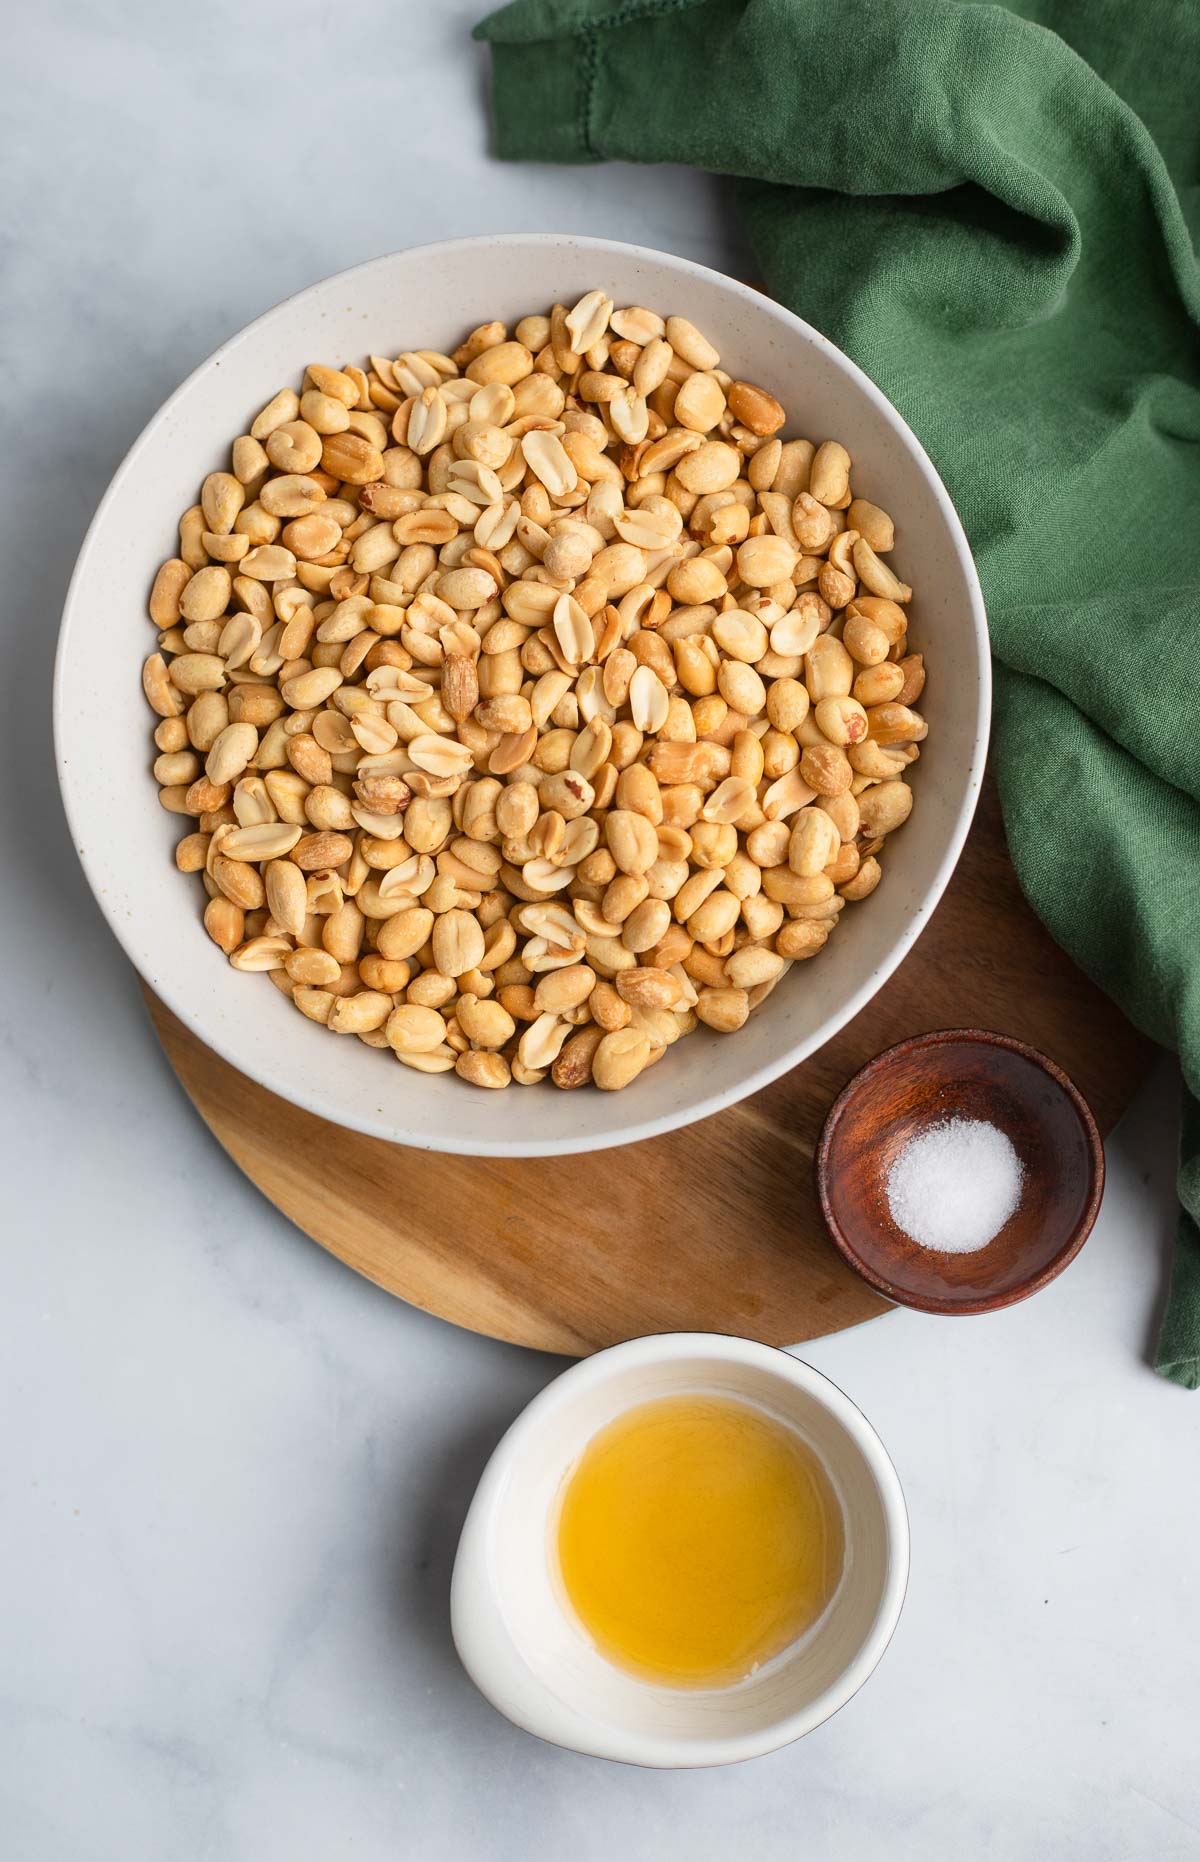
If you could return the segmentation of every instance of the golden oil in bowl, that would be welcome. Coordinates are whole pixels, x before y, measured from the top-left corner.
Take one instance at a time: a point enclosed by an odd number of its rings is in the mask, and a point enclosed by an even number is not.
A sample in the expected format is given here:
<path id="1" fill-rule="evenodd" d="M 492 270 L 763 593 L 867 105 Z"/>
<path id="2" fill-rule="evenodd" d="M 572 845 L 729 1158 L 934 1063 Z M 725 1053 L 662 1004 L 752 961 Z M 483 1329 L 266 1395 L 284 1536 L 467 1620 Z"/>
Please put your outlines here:
<path id="1" fill-rule="evenodd" d="M 626 1411 L 593 1436 L 568 1477 L 557 1518 L 555 1551 L 563 1590 L 583 1630 L 606 1660 L 645 1681 L 677 1688 L 717 1688 L 735 1685 L 796 1641 L 821 1617 L 837 1587 L 845 1559 L 841 1508 L 822 1463 L 799 1435 L 765 1411 L 737 1399 L 698 1392 L 653 1400 Z"/>

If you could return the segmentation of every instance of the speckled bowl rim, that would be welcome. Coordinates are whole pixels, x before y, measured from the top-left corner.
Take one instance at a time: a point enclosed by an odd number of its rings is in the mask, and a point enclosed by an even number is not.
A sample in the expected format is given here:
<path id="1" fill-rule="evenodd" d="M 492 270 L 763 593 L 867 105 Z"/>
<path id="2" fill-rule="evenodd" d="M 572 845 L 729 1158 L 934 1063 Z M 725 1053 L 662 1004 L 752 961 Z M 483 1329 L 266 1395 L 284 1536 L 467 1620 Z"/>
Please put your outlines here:
<path id="1" fill-rule="evenodd" d="M 510 1157 L 563 1156 L 640 1142 L 710 1117 L 758 1091 L 824 1046 L 878 993 L 910 951 L 942 896 L 962 852 L 982 787 L 991 712 L 991 663 L 985 609 L 970 547 L 951 498 L 923 447 L 884 393 L 834 343 L 776 301 L 726 275 L 674 254 L 623 242 L 564 234 L 508 233 L 432 243 L 385 254 L 302 288 L 244 327 L 199 364 L 151 418 L 117 469 L 98 507 L 81 548 L 65 599 L 54 672 L 53 719 L 57 769 L 68 825 L 90 887 L 114 935 L 139 973 L 177 1018 L 223 1059 L 273 1093 L 328 1121 L 401 1145 L 456 1154 Z M 521 1133 L 462 1133 L 452 1119 L 406 1118 L 382 1107 L 346 1106 L 324 1087 L 319 1069 L 297 1079 L 270 1052 L 205 1022 L 190 989 L 163 972 L 149 928 L 115 908 L 106 883 L 114 856 L 86 832 L 94 823 L 86 792 L 86 758 L 70 757 L 67 721 L 72 703 L 71 642 L 85 615 L 93 549 L 137 460 L 194 382 L 222 366 L 244 342 L 303 299 L 336 285 L 349 291 L 402 256 L 435 266 L 444 254 L 477 252 L 485 266 L 487 253 L 521 246 L 539 253 L 565 247 L 594 254 L 602 266 L 606 254 L 670 270 L 684 280 L 693 276 L 761 314 L 763 305 L 801 341 L 832 358 L 850 390 L 862 397 L 905 449 L 935 502 L 963 578 L 966 596 L 963 624 L 973 635 L 977 683 L 971 727 L 972 755 L 962 774 L 962 797 L 931 880 L 893 944 L 853 988 L 838 995 L 820 1022 L 801 1039 L 717 1089 L 705 1089 L 702 1068 L 689 1090 L 656 1114 L 639 1117 L 636 1096 L 631 1094 L 627 1120 L 596 1131 L 583 1119 L 561 1135 L 546 1137 L 531 1120 Z"/>
<path id="2" fill-rule="evenodd" d="M 1014 1037 L 984 1029 L 963 1028 L 934 1031 L 905 1039 L 875 1056 L 847 1082 L 827 1112 L 814 1156 L 814 1176 L 817 1195 L 829 1235 L 848 1265 L 864 1280 L 893 1303 L 917 1310 L 948 1316 L 974 1316 L 1003 1309 L 1027 1299 L 1058 1277 L 1079 1253 L 1095 1225 L 1104 1192 L 1106 1170 L 1102 1138 L 1090 1106 L 1066 1072 L 1041 1051 Z M 1012 1288 L 994 1294 L 960 1299 L 910 1293 L 895 1286 L 863 1261 L 834 1213 L 828 1190 L 828 1161 L 842 1117 L 861 1086 L 916 1051 L 955 1044 L 972 1044 L 1007 1049 L 1035 1065 L 1052 1079 L 1072 1105 L 1086 1141 L 1090 1164 L 1089 1193 L 1082 1215 L 1065 1244 L 1048 1263 Z"/>

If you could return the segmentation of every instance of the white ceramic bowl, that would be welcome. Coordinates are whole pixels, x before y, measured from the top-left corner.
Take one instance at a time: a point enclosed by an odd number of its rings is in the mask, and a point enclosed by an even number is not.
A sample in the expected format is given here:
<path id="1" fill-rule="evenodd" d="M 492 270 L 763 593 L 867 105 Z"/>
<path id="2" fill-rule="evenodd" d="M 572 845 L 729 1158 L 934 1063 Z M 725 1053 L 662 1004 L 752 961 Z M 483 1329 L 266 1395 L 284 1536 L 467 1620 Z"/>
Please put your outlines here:
<path id="1" fill-rule="evenodd" d="M 741 1338 L 682 1332 L 638 1339 L 601 1352 L 567 1370 L 535 1398 L 507 1432 L 484 1472 L 463 1528 L 452 1582 L 452 1629 L 460 1657 L 481 1692 L 513 1722 L 548 1741 L 585 1753 L 653 1767 L 710 1766 L 758 1756 L 797 1739 L 829 1718 L 863 1685 L 887 1647 L 903 1604 L 909 1564 L 908 1521 L 898 1476 L 877 1434 L 854 1404 L 829 1380 L 790 1354 Z M 562 1484 L 588 1441 L 613 1417 L 646 1400 L 698 1390 L 749 1400 L 797 1430 L 821 1458 L 842 1505 L 846 1553 L 844 1574 L 827 1612 L 792 1648 L 735 1687 L 708 1691 L 672 1690 L 629 1677 L 598 1654 L 562 1604 L 553 1565 L 552 1534 Z"/>
<path id="2" fill-rule="evenodd" d="M 924 451 L 878 389 L 821 335 L 760 293 L 677 257 L 603 240 L 510 234 L 393 253 L 312 286 L 258 319 L 203 363 L 153 418 L 117 472 L 87 535 L 67 596 L 58 651 L 54 719 L 60 776 L 71 831 L 88 879 L 112 929 L 146 982 L 202 1040 L 261 1085 L 327 1119 L 406 1145 L 473 1154 L 538 1155 L 596 1149 L 644 1138 L 710 1114 L 754 1091 L 822 1046 L 883 984 L 910 947 L 939 899 L 963 845 L 983 775 L 991 677 L 984 614 L 968 546 L 950 501 Z M 175 871 L 171 852 L 186 823 L 159 808 L 150 774 L 152 720 L 140 690 L 140 664 L 154 644 L 145 604 L 157 564 L 177 550 L 177 521 L 209 471 L 227 467 L 229 444 L 280 385 L 298 382 L 309 360 L 345 361 L 416 346 L 452 347 L 473 324 L 569 302 L 597 284 L 617 299 L 689 315 L 716 343 L 729 367 L 775 391 L 789 409 L 791 430 L 842 439 L 855 459 L 854 486 L 895 515 L 901 540 L 893 561 L 917 589 L 913 633 L 931 668 L 925 711 L 931 732 L 914 779 L 916 809 L 890 851 L 881 889 L 843 924 L 816 961 L 796 966 L 764 1011 L 733 1038 L 698 1030 L 626 1093 L 472 1090 L 453 1075 L 420 1075 L 354 1040 L 338 1041 L 297 1014 L 268 982 L 233 971 L 201 928 L 198 882 Z"/>

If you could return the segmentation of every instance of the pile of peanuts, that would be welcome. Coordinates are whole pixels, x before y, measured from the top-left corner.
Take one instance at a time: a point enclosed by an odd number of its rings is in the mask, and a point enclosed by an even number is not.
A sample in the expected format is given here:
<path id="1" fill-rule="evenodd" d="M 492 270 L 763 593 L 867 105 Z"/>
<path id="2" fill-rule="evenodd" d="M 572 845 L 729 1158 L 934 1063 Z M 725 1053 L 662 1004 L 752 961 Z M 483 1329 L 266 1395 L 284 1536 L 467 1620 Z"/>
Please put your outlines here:
<path id="1" fill-rule="evenodd" d="M 159 644 L 144 666 L 162 805 L 195 823 L 175 849 L 178 868 L 202 876 L 207 932 L 238 970 L 263 971 L 305 1016 L 427 1073 L 453 1070 L 472 1085 L 626 1086 L 697 1025 L 734 1032 L 794 963 L 820 951 L 844 908 L 875 890 L 883 840 L 907 819 L 912 799 L 904 774 L 925 735 L 922 655 L 908 652 L 908 588 L 886 563 L 895 532 L 887 512 L 851 492 L 851 458 L 836 440 L 782 439 L 786 410 L 768 390 L 723 371 L 716 349 L 686 318 L 625 307 L 593 289 L 572 307 L 476 328 L 451 356 L 425 350 L 338 368 L 311 364 L 300 393 L 284 387 L 232 444 L 231 470 L 212 473 L 180 523 L 180 554 L 161 565 L 148 603 Z"/>

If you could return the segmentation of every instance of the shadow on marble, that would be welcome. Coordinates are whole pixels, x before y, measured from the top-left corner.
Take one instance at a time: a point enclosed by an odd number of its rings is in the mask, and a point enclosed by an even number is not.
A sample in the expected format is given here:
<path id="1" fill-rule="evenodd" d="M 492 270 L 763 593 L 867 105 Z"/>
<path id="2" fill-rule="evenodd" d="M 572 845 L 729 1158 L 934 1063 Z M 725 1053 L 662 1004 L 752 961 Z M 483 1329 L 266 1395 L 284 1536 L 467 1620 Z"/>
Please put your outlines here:
<path id="1" fill-rule="evenodd" d="M 396 1635 L 398 1647 L 412 1654 L 414 1643 L 419 1647 L 418 1661 L 436 1675 L 438 1685 L 451 1688 L 457 1697 L 473 1699 L 486 1720 L 489 1738 L 501 1734 L 522 1740 L 526 1737 L 510 1726 L 477 1691 L 459 1662 L 450 1627 L 451 1578 L 459 1539 L 474 1492 L 492 1453 L 535 1391 L 531 1388 L 527 1395 L 506 1406 L 504 1414 L 475 1422 L 448 1441 L 421 1495 L 423 1517 L 415 1534 L 397 1530 L 394 1542 L 403 1545 L 408 1538 L 409 1556 L 394 1560 L 386 1571 L 388 1620 Z M 528 1354 L 538 1387 L 563 1366 L 561 1360 Z M 415 1567 L 410 1554 L 417 1550 Z"/>

